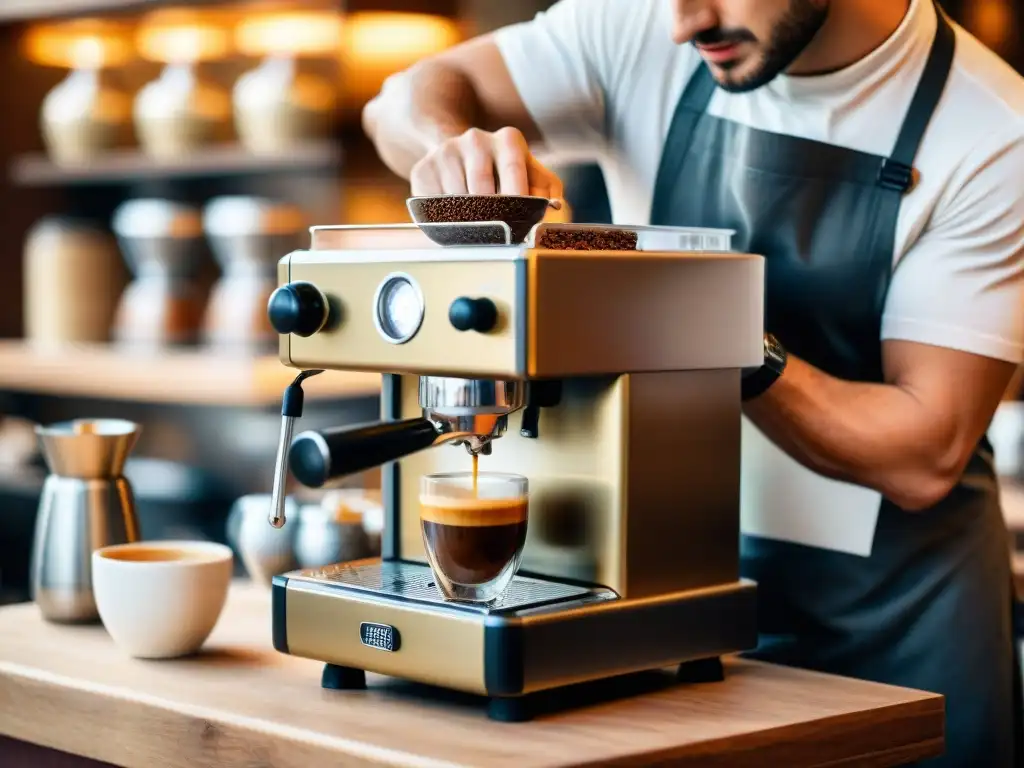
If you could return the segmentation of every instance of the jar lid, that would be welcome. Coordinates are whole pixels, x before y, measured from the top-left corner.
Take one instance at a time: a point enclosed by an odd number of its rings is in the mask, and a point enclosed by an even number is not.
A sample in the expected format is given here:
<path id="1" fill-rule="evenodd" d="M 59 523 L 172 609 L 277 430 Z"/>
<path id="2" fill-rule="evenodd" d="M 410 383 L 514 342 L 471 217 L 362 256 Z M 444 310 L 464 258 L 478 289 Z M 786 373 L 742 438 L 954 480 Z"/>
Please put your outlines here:
<path id="1" fill-rule="evenodd" d="M 235 237 L 255 235 L 296 235 L 306 228 L 307 224 L 303 213 L 295 206 L 278 201 L 258 197 L 236 196 L 223 196 L 212 199 L 206 206 L 203 215 L 203 226 L 208 236 L 217 237 Z"/>
<path id="2" fill-rule="evenodd" d="M 199 212 L 191 206 L 164 199 L 134 199 L 121 204 L 113 214 L 112 229 L 119 237 L 132 238 L 173 238 L 177 239 L 196 238 L 202 236 L 202 226 Z"/>

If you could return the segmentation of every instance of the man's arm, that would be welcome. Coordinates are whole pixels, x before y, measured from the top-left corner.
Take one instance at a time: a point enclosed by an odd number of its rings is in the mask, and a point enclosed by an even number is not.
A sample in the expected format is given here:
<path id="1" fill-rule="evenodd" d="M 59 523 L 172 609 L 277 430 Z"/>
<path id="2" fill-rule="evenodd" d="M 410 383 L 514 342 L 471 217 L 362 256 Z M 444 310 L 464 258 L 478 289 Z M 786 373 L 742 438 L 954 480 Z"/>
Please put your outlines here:
<path id="1" fill-rule="evenodd" d="M 1015 364 L 957 351 L 905 341 L 887 341 L 883 346 L 886 384 L 853 383 L 839 380 L 792 356 L 782 377 L 763 395 L 745 406 L 746 415 L 771 439 L 797 461 L 824 476 L 873 488 L 905 510 L 918 511 L 931 507 L 947 495 L 959 479 L 978 442 L 983 435 L 1015 369 Z"/>
<path id="2" fill-rule="evenodd" d="M 635 3 L 613 0 L 561 0 L 528 22 L 512 25 L 434 56 L 389 79 L 379 95 L 364 109 L 364 126 L 389 168 L 409 180 L 413 194 L 530 194 L 556 199 L 563 195 L 559 178 L 534 157 L 530 147 L 543 142 L 545 149 L 557 155 L 566 150 L 594 152 L 604 144 L 608 104 L 625 85 L 621 78 L 647 36 L 647 19 L 660 0 L 646 0 L 639 14 Z"/>
<path id="3" fill-rule="evenodd" d="M 791 360 L 781 378 L 765 394 L 746 405 L 746 413 L 772 440 L 796 460 L 820 474 L 875 489 L 902 508 L 916 511 L 926 509 L 945 497 L 961 477 L 967 462 L 989 425 L 1017 365 L 1024 359 L 1024 201 L 1019 182 L 1024 176 L 1024 126 L 1019 119 L 985 135 L 943 183 L 944 193 L 925 230 L 899 262 L 889 287 L 881 328 L 883 384 L 841 382 L 801 360 Z"/>
<path id="4" fill-rule="evenodd" d="M 376 145 L 382 158 L 394 172 L 405 178 L 409 177 L 415 164 L 446 141 L 460 136 L 473 128 L 492 133 L 507 127 L 516 128 L 530 143 L 539 140 L 539 131 L 517 90 L 493 37 L 488 35 L 469 41 L 416 64 L 412 68 L 388 78 L 380 94 L 367 105 L 363 113 L 363 127 Z"/>

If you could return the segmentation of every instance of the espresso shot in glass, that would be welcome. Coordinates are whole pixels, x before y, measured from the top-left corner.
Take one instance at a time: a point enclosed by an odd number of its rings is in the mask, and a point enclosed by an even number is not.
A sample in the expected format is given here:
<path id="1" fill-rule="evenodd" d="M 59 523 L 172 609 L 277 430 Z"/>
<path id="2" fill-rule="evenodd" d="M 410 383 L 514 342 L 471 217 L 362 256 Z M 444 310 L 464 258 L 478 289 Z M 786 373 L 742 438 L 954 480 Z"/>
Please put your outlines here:
<path id="1" fill-rule="evenodd" d="M 421 478 L 420 501 L 420 520 L 425 549 L 438 588 L 445 599 L 474 602 L 493 602 L 501 597 L 510 584 L 520 564 L 526 539 L 528 514 L 528 482 L 525 477 L 512 474 L 480 472 L 474 477 L 473 471 L 428 475 Z"/>

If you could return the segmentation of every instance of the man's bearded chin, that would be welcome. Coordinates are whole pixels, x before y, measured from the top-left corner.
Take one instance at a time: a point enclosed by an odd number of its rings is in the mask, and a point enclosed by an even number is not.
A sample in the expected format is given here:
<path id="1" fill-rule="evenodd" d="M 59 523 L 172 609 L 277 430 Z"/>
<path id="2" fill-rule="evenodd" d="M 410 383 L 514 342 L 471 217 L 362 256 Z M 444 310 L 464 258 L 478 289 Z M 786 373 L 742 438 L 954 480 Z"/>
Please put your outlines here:
<path id="1" fill-rule="evenodd" d="M 740 60 L 711 66 L 711 70 L 719 87 L 728 92 L 737 93 L 749 92 L 763 87 L 789 68 L 813 40 L 827 19 L 829 4 L 810 0 L 792 0 L 790 7 L 775 27 L 768 43 L 759 45 L 760 52 Z M 752 34 L 741 32 L 725 32 L 721 30 L 708 30 L 695 37 L 694 42 L 710 44 L 733 40 L 740 42 L 747 40 L 758 42 Z"/>

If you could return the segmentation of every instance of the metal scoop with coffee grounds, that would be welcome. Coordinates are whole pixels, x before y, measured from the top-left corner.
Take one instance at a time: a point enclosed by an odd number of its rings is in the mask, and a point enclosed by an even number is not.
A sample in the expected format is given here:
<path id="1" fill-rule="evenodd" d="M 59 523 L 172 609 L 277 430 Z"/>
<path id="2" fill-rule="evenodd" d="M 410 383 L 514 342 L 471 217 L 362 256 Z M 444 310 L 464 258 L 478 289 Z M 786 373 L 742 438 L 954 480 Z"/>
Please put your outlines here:
<path id="1" fill-rule="evenodd" d="M 432 241 L 442 246 L 522 244 L 531 231 L 543 218 L 549 207 L 558 207 L 559 203 L 543 197 L 508 195 L 441 195 L 410 198 L 406 204 L 413 220 Z"/>

